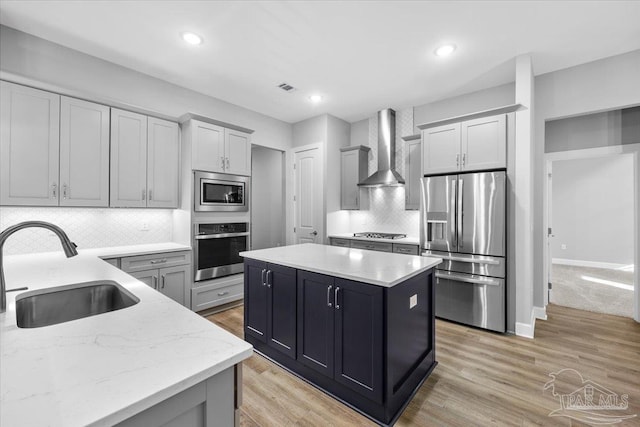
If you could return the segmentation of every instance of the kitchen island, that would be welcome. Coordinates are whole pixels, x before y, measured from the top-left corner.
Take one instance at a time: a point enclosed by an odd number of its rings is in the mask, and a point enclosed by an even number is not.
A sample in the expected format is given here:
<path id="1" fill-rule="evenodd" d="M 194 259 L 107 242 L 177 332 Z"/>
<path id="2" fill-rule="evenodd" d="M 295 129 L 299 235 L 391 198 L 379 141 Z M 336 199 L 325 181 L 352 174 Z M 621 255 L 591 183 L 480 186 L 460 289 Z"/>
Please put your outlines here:
<path id="1" fill-rule="evenodd" d="M 225 427 L 233 424 L 238 397 L 236 393 L 237 366 L 252 354 L 251 345 L 227 332 L 129 275 L 97 257 L 112 254 L 91 250 L 68 259 L 60 252 L 41 254 L 8 256 L 4 258 L 4 269 L 8 290 L 28 286 L 28 291 L 7 293 L 7 311 L 0 314 L 0 426 L 60 426 L 163 425 L 169 422 L 182 426 L 200 425 Z M 33 328 L 18 328 L 16 320 L 16 302 L 24 293 L 58 286 L 96 280 L 114 281 L 139 300 L 136 304 L 122 309 L 53 325 Z"/>
<path id="2" fill-rule="evenodd" d="M 315 244 L 302 244 L 239 253 L 245 258 L 245 338 L 258 352 L 380 424 L 389 426 L 395 422 L 420 386 L 436 366 L 435 351 L 433 268 L 441 262 L 440 258 L 413 256 Z"/>

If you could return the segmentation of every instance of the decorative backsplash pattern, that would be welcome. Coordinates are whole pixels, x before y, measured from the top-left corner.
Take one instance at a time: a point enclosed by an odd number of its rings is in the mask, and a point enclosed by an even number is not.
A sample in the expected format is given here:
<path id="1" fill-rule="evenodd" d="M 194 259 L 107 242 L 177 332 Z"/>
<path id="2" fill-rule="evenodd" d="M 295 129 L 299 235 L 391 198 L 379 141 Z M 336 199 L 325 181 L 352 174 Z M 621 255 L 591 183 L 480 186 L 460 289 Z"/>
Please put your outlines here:
<path id="1" fill-rule="evenodd" d="M 411 236 L 418 237 L 419 233 L 419 211 L 405 211 L 405 192 L 404 187 L 383 187 L 369 189 L 370 199 L 370 209 L 361 211 L 349 211 L 350 219 L 350 231 L 368 231 L 404 233 Z M 413 131 L 413 108 L 396 111 L 396 169 L 404 178 L 404 147 L 405 143 L 402 139 L 402 135 L 411 135 Z M 368 141 L 371 152 L 369 160 L 369 173 L 377 170 L 378 119 L 376 115 L 369 119 L 369 134 Z"/>
<path id="2" fill-rule="evenodd" d="M 172 241 L 173 211 L 166 209 L 107 209 L 24 207 L 1 207 L 0 212 L 0 229 L 3 230 L 7 227 L 23 221 L 38 220 L 50 222 L 60 226 L 80 249 L 141 244 L 160 243 Z M 57 237 L 49 230 L 32 228 L 22 230 L 6 241 L 3 253 L 7 255 L 56 251 L 60 250 L 60 243 Z"/>

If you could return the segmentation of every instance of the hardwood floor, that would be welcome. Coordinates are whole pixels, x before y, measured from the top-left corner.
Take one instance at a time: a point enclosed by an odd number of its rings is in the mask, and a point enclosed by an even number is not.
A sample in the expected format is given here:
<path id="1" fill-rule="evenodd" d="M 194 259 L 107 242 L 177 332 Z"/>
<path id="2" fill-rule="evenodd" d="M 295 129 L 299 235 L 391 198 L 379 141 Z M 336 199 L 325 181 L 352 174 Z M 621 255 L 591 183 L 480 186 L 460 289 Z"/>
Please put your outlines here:
<path id="1" fill-rule="evenodd" d="M 566 417 L 549 417 L 550 412 L 560 408 L 559 399 L 543 388 L 553 378 L 548 375 L 568 367 L 578 371 L 584 380 L 590 380 L 620 395 L 628 394 L 628 410 L 605 411 L 607 415 L 638 415 L 615 426 L 640 426 L 640 324 L 626 318 L 548 305 L 548 321 L 536 321 L 535 339 L 496 334 L 443 321 L 436 320 L 436 358 L 439 364 L 403 413 L 396 426 L 477 426 L 498 425 L 521 426 L 543 425 L 574 426 L 587 425 Z M 255 354 L 244 363 L 243 400 L 241 411 L 241 427 L 298 426 L 375 426 L 371 421 L 262 357 Z M 243 338 L 243 306 L 208 316 L 207 319 Z M 573 375 L 558 375 L 555 385 L 560 394 L 567 394 L 581 387 L 581 381 Z"/>

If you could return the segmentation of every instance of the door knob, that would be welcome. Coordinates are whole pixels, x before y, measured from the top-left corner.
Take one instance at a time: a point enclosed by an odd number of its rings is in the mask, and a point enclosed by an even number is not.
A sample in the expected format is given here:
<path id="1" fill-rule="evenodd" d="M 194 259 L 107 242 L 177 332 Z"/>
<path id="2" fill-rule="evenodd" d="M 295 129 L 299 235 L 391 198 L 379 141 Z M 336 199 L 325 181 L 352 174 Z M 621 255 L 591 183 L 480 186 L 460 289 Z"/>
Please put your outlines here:
<path id="1" fill-rule="evenodd" d="M 311 235 L 316 236 L 318 235 L 318 232 L 314 230 L 314 231 L 310 233 Z"/>

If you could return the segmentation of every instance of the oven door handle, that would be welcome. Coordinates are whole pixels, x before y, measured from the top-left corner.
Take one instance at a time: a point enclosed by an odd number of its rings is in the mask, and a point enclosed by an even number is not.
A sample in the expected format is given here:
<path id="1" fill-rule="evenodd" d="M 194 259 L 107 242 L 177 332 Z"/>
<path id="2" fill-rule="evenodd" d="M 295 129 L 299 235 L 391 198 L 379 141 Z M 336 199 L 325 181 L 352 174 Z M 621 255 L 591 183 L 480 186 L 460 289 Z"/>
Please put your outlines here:
<path id="1" fill-rule="evenodd" d="M 196 235 L 195 240 L 219 239 L 224 238 L 237 237 L 248 236 L 251 234 L 248 232 L 244 232 L 240 233 L 235 233 L 215 234 Z"/>

